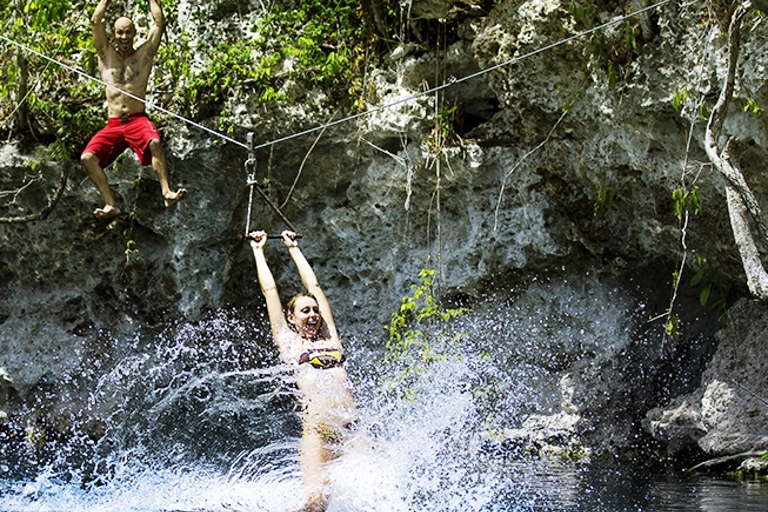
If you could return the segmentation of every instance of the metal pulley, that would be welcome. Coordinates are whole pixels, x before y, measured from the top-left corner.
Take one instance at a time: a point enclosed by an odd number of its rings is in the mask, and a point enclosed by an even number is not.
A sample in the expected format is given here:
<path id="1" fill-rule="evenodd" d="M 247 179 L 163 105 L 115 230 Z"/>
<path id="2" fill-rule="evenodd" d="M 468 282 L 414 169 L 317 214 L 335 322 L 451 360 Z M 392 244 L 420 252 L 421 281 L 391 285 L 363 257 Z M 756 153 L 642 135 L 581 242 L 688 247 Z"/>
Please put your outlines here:
<path id="1" fill-rule="evenodd" d="M 244 163 L 244 168 L 246 176 L 246 186 L 250 187 L 245 232 L 246 238 L 251 231 L 251 221 L 253 197 L 253 191 L 256 190 L 267 203 L 278 215 L 288 228 L 296 234 L 296 238 L 303 237 L 293 225 L 267 195 L 261 187 L 255 178 L 256 166 L 256 160 L 253 149 L 254 145 L 254 132 L 248 132 L 247 139 L 248 156 Z M 271 239 L 281 239 L 281 235 L 267 235 Z"/>

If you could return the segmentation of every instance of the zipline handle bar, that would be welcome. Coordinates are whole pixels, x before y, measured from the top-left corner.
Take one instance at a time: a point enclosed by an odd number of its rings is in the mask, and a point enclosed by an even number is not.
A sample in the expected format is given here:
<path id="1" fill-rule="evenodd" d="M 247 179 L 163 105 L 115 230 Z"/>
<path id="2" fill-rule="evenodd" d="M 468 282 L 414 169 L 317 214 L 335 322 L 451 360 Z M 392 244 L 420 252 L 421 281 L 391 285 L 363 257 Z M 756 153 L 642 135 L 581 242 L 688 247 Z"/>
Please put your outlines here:
<path id="1" fill-rule="evenodd" d="M 283 236 L 279 235 L 269 235 L 268 234 L 267 239 L 272 240 L 281 240 Z M 303 237 L 303 235 L 302 235 L 298 233 L 297 232 L 294 238 L 299 239 Z"/>

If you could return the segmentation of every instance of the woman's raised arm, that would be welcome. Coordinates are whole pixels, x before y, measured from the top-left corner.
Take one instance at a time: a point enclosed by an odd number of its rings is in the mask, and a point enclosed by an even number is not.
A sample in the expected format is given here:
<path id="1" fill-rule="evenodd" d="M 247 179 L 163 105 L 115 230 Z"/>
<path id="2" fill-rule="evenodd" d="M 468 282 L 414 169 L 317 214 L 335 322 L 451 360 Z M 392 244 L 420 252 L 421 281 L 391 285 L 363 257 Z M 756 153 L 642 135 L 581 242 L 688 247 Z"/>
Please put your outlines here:
<path id="1" fill-rule="evenodd" d="M 281 343 L 288 330 L 288 325 L 282 310 L 282 306 L 274 278 L 267 264 L 263 249 L 267 239 L 267 234 L 263 231 L 257 231 L 247 235 L 252 248 L 257 269 L 257 274 L 262 293 L 266 301 L 267 309 L 272 331 L 274 337 L 279 349 L 283 351 Z"/>
<path id="2" fill-rule="evenodd" d="M 312 268 L 299 248 L 296 238 L 296 234 L 290 231 L 284 231 L 281 235 L 290 255 L 296 266 L 303 284 L 309 293 L 315 297 L 322 317 L 326 324 L 331 338 L 338 341 L 339 337 L 328 300 L 320 286 L 316 276 Z"/>

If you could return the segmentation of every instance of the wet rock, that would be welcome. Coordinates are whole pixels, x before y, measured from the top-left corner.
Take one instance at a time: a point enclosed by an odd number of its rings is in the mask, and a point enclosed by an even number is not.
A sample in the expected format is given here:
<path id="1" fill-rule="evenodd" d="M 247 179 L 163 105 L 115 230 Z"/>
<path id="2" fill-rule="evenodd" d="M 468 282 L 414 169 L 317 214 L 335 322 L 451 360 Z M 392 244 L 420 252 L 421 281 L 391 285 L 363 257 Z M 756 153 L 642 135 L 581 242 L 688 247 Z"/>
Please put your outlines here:
<path id="1" fill-rule="evenodd" d="M 505 429 L 503 445 L 509 447 L 526 456 L 547 457 L 585 461 L 589 460 L 592 451 L 580 443 L 577 424 L 582 420 L 580 416 L 563 412 L 553 415 L 531 415 L 525 420 L 520 428 L 514 429 Z"/>
<path id="2" fill-rule="evenodd" d="M 4 368 L 0 367 L 0 421 L 6 419 L 8 415 L 6 411 L 10 404 L 11 395 L 16 393 L 13 387 L 13 381 L 6 372 Z"/>
<path id="3" fill-rule="evenodd" d="M 664 443 L 670 453 L 676 454 L 696 444 L 706 433 L 706 428 L 702 421 L 701 409 L 684 398 L 675 401 L 676 407 L 663 410 L 657 407 L 648 412 L 646 420 L 643 425 L 655 438 Z"/>
<path id="4" fill-rule="evenodd" d="M 739 474 L 747 475 L 751 477 L 768 476 L 768 460 L 761 458 L 752 457 L 745 460 L 740 464 L 736 471 Z"/>
<path id="5" fill-rule="evenodd" d="M 674 454 L 694 443 L 709 455 L 720 455 L 753 449 L 757 446 L 768 446 L 768 400 L 765 391 L 768 380 L 768 345 L 764 342 L 768 336 L 768 313 L 763 304 L 745 299 L 737 303 L 729 312 L 728 326 L 717 334 L 719 344 L 716 353 L 702 377 L 701 385 L 694 393 L 676 398 L 669 405 L 649 411 L 643 424 L 647 431 L 655 438 L 665 443 L 669 451 Z"/>

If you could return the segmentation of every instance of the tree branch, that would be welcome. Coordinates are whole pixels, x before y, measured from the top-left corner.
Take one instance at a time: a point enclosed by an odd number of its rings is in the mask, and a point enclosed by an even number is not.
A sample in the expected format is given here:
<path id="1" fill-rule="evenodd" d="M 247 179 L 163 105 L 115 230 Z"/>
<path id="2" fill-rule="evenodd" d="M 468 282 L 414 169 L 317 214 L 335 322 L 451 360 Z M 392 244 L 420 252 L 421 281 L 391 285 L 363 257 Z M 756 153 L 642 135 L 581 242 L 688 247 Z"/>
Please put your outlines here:
<path id="1" fill-rule="evenodd" d="M 760 235 L 765 239 L 768 235 L 768 230 L 759 206 L 740 170 L 732 161 L 730 154 L 735 141 L 731 137 L 722 151 L 718 145 L 731 98 L 733 94 L 736 72 L 740 49 L 740 31 L 742 19 L 746 12 L 745 6 L 738 6 L 732 15 L 728 33 L 728 68 L 719 97 L 710 115 L 705 132 L 705 149 L 709 158 L 717 169 L 726 179 L 726 195 L 732 231 L 745 273 L 749 290 L 756 297 L 762 300 L 768 300 L 768 275 L 762 262 L 760 252 L 750 229 L 750 215 L 757 225 Z"/>
<path id="2" fill-rule="evenodd" d="M 746 207 L 757 224 L 760 234 L 763 239 L 768 239 L 768 226 L 765 221 L 759 204 L 755 196 L 749 187 L 737 164 L 734 164 L 732 155 L 736 141 L 734 138 L 730 138 L 726 144 L 721 154 L 721 161 L 722 167 L 718 169 L 729 181 L 731 186 L 736 189 L 741 196 Z"/>
<path id="3" fill-rule="evenodd" d="M 51 198 L 48 205 L 38 212 L 28 215 L 12 217 L 0 217 L 0 223 L 19 223 L 35 221 L 45 218 L 54 208 L 63 194 L 71 168 L 71 162 L 66 161 L 63 166 L 58 185 Z"/>
<path id="4" fill-rule="evenodd" d="M 734 462 L 752 457 L 760 457 L 767 452 L 762 451 L 750 451 L 742 453 L 720 457 L 708 460 L 700 463 L 687 470 L 690 471 L 695 471 L 702 468 L 716 466 Z"/>

